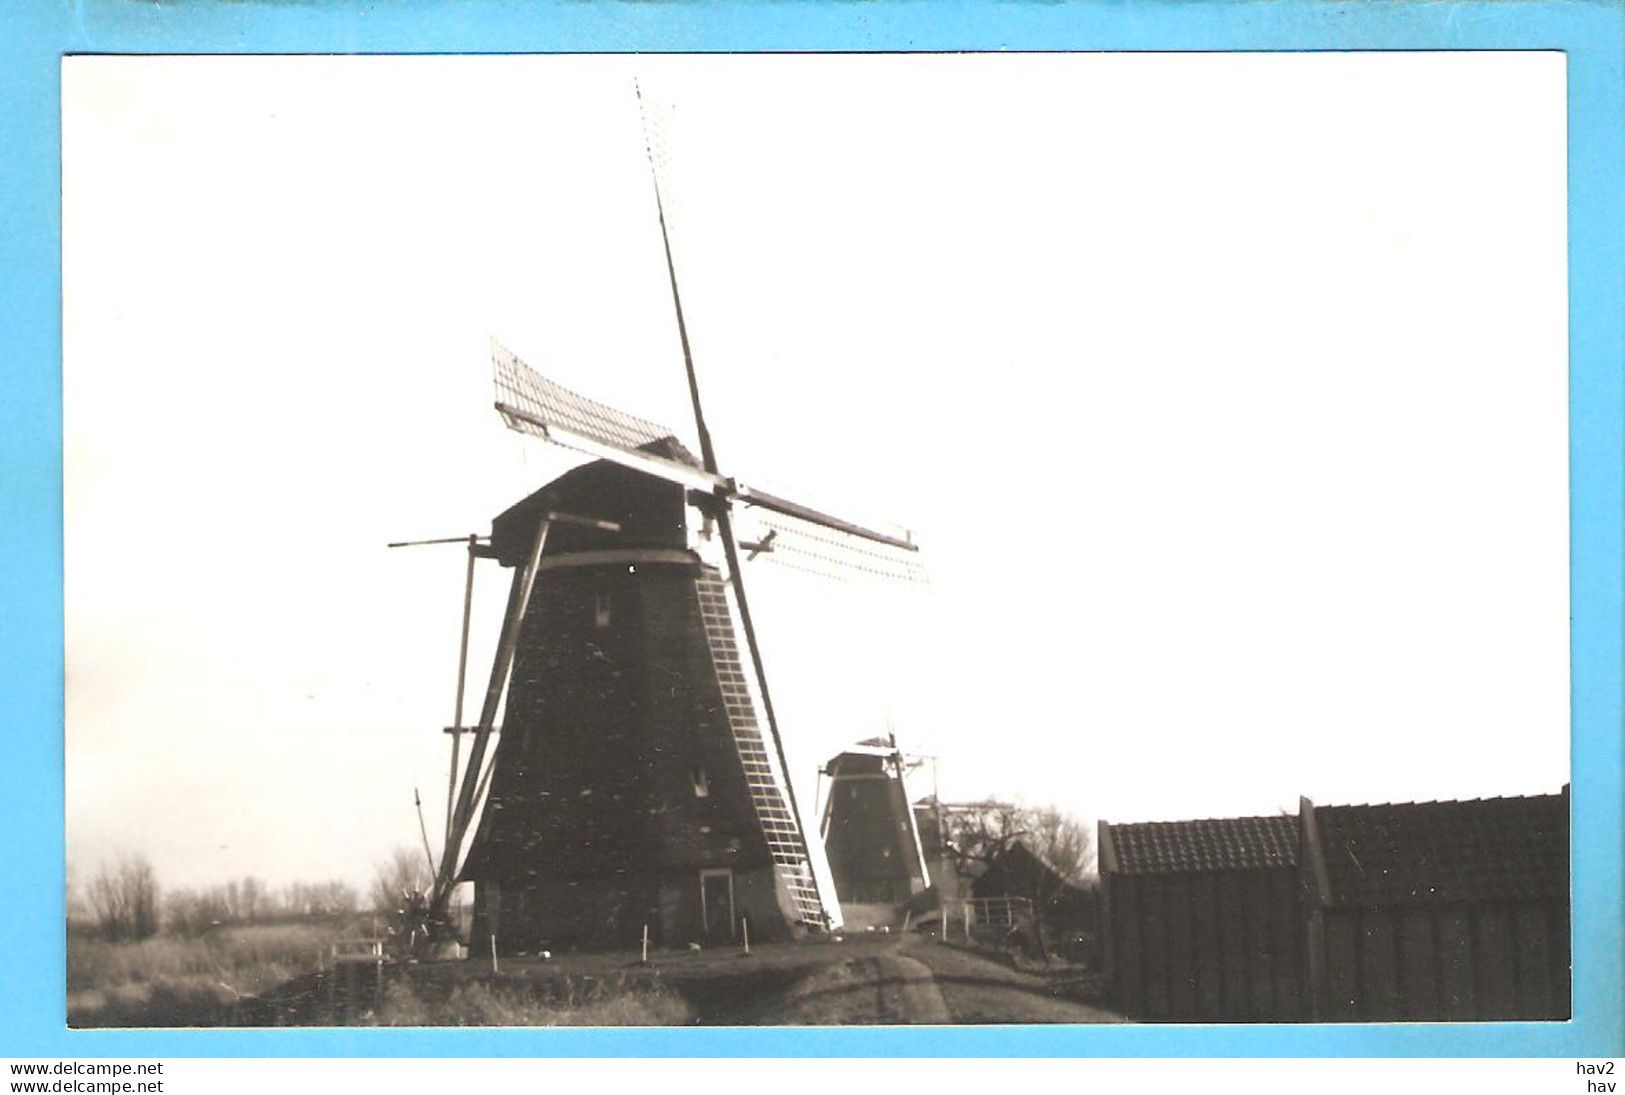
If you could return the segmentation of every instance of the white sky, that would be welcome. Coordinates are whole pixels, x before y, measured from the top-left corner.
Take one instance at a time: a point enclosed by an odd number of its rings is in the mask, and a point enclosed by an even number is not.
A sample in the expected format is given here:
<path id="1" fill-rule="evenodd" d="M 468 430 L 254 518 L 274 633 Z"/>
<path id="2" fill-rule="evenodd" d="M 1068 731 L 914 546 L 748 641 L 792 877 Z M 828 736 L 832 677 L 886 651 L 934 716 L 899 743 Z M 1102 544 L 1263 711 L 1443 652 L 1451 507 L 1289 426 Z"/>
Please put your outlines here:
<path id="1" fill-rule="evenodd" d="M 417 843 L 411 788 L 422 787 L 431 834 L 441 828 L 464 558 L 456 548 L 385 551 L 389 540 L 469 533 L 573 460 L 503 429 L 490 406 L 489 337 L 569 387 L 692 434 L 632 80 L 673 105 L 679 276 L 722 470 L 861 518 L 889 518 L 916 529 L 934 576 L 930 594 L 820 581 L 757 562 L 747 576 L 804 811 L 820 759 L 893 720 L 905 745 L 940 755 L 944 795 L 1015 794 L 1109 820 L 1169 819 L 1293 809 L 1300 793 L 1328 803 L 1553 792 L 1568 778 L 1564 69 L 1559 53 L 598 58 L 69 58 L 64 65 L 67 831 L 69 860 L 86 866 L 122 848 L 145 851 L 171 886 L 231 877 L 364 879 L 392 847 Z M 482 563 L 472 668 L 486 674 L 508 575 Z"/>

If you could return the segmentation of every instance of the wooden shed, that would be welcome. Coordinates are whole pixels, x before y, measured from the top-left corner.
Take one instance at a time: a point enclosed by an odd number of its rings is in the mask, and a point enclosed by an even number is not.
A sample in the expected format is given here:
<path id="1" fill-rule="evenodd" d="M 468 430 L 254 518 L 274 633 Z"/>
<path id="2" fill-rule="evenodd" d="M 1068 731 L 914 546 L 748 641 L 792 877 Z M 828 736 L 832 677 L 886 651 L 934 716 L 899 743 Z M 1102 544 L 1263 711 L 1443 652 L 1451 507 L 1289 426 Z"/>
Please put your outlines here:
<path id="1" fill-rule="evenodd" d="M 1295 1020 L 1306 1016 L 1299 884 L 1298 821 L 1289 815 L 1121 825 L 1098 823 L 1105 972 L 1120 1007 L 1132 1017 L 1155 1020 L 1238 1021 Z"/>
<path id="2" fill-rule="evenodd" d="M 1569 795 L 1563 794 L 1465 801 L 1329 807 L 1301 803 L 1305 843 L 1306 936 L 1313 1014 L 1332 1021 L 1567 1019 L 1570 1012 Z"/>
<path id="3" fill-rule="evenodd" d="M 1255 1021 L 1417 1021 L 1569 1018 L 1570 1006 L 1569 795 L 1562 794 L 1465 801 L 1321 807 L 1303 798 L 1298 815 L 1123 825 L 1099 824 L 1106 971 L 1120 1007 L 1134 1017 L 1158 1020 Z"/>

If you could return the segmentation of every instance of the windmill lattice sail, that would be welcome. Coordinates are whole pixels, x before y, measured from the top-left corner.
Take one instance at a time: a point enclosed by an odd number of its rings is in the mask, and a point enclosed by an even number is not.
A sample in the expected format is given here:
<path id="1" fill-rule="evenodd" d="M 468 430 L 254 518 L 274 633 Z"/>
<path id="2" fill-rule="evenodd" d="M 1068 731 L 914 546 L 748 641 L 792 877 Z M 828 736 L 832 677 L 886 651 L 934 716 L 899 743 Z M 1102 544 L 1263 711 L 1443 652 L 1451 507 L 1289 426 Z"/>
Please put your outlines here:
<path id="1" fill-rule="evenodd" d="M 757 516 L 760 524 L 774 535 L 766 556 L 777 565 L 838 581 L 845 581 L 856 577 L 929 586 L 929 573 L 917 553 L 866 540 L 785 514 L 770 513 Z"/>
<path id="2" fill-rule="evenodd" d="M 673 430 L 579 395 L 536 372 L 510 351 L 493 341 L 492 346 L 493 378 L 499 412 L 510 429 L 548 440 L 554 439 L 547 426 L 567 431 L 606 446 L 634 450 L 672 436 Z"/>
<path id="3" fill-rule="evenodd" d="M 758 512 L 765 527 L 784 537 L 783 555 L 778 544 L 763 556 L 787 566 L 837 578 L 867 575 L 890 580 L 921 583 L 929 581 L 911 533 L 903 529 L 886 530 L 852 522 L 701 468 L 668 428 L 580 395 L 538 373 L 509 350 L 492 341 L 492 360 L 498 412 L 510 429 L 651 474 L 693 489 L 722 495 L 726 502 L 740 502 Z"/>

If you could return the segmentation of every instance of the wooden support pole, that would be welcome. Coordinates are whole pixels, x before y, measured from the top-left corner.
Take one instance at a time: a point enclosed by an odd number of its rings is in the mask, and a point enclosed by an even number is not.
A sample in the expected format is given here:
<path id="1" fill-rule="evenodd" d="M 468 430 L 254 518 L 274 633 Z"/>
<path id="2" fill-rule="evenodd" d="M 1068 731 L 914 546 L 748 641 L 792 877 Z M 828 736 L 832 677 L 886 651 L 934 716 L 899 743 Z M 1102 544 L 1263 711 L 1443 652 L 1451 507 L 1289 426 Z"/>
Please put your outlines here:
<path id="1" fill-rule="evenodd" d="M 455 708 L 452 732 L 452 754 L 448 785 L 445 825 L 446 846 L 449 851 L 453 827 L 453 814 L 459 765 L 459 756 L 464 704 L 468 647 L 470 631 L 472 592 L 478 536 L 470 534 L 467 541 L 467 560 L 460 645 L 457 675 Z"/>
<path id="2" fill-rule="evenodd" d="M 1326 967 L 1325 910 L 1331 903 L 1331 888 L 1318 828 L 1315 804 L 1310 799 L 1301 796 L 1299 812 L 1300 870 L 1300 891 L 1304 896 L 1304 920 L 1302 935 L 1306 952 L 1307 1007 L 1309 1019 L 1320 1020 L 1326 1017 L 1328 1006 L 1328 976 Z"/>

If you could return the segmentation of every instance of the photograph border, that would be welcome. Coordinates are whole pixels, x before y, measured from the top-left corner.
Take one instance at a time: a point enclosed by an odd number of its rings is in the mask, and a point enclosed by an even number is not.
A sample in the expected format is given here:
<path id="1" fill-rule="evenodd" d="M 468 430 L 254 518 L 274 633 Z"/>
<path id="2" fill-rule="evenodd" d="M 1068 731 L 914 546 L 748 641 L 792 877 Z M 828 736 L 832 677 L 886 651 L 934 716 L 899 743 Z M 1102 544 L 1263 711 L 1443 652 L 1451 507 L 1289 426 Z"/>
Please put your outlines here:
<path id="1" fill-rule="evenodd" d="M 6 515 L 6 565 L 0 569 L 0 714 L 5 715 L 7 762 L 0 766 L 0 807 L 16 853 L 11 922 L 0 936 L 0 962 L 10 990 L 0 1004 L 1 1055 L 22 1056 L 955 1056 L 978 1055 L 1247 1056 L 1608 1056 L 1623 1053 L 1625 967 L 1622 963 L 1622 756 L 1625 595 L 1621 581 L 1625 416 L 1625 169 L 1625 10 L 1619 2 L 1248 2 L 1083 4 L 972 2 L 951 5 L 839 3 L 584 4 L 571 2 L 199 3 L 177 7 L 118 0 L 26 0 L 9 13 L 10 33 L 0 44 L 0 175 L 9 214 L 0 273 L 0 359 L 7 369 L 0 409 L 0 511 Z M 67 1030 L 64 979 L 60 92 L 62 57 L 80 53 L 589 53 L 1085 51 L 1347 51 L 1357 50 L 1558 50 L 1568 57 L 1569 407 L 1574 1019 L 1566 1023 L 1039 1026 L 902 1028 Z"/>

